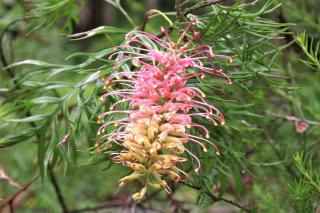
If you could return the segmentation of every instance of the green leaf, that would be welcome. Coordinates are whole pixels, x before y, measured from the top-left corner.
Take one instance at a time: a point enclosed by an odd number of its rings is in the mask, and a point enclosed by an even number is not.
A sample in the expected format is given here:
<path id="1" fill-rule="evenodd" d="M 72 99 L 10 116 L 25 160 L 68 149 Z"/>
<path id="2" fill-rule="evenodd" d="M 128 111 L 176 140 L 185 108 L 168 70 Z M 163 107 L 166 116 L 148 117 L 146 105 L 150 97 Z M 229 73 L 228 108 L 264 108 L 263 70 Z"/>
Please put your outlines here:
<path id="1" fill-rule="evenodd" d="M 127 31 L 121 28 L 119 28 L 111 26 L 102 26 L 88 31 L 75 34 L 68 36 L 70 39 L 75 40 L 80 40 L 89 38 L 93 36 L 95 36 L 101 34 L 123 34 L 127 33 Z"/>
<path id="2" fill-rule="evenodd" d="M 306 65 L 312 69 L 316 70 L 320 72 L 320 51 L 319 53 L 320 42 L 318 42 L 315 46 L 314 43 L 314 39 L 312 38 L 308 38 L 307 34 L 305 32 L 295 37 L 295 40 L 297 43 L 301 48 L 308 58 L 309 60 L 310 61 L 302 60 Z M 315 48 L 313 47 L 316 46 Z"/>
<path id="3" fill-rule="evenodd" d="M 31 101 L 34 104 L 41 104 L 56 103 L 60 103 L 62 101 L 61 98 L 54 97 L 48 96 L 44 96 L 36 98 Z"/>
<path id="4" fill-rule="evenodd" d="M 41 114 L 43 115 L 38 115 L 30 116 L 25 118 L 17 119 L 4 119 L 5 121 L 10 122 L 34 122 L 43 120 L 47 119 L 50 115 L 51 114 Z"/>
<path id="5" fill-rule="evenodd" d="M 5 69 L 13 68 L 14 67 L 24 65 L 34 65 L 43 67 L 48 68 L 49 68 L 66 67 L 67 67 L 67 66 L 55 64 L 52 64 L 36 60 L 32 60 L 28 59 L 30 60 L 26 60 L 14 63 L 4 68 Z"/>
<path id="6" fill-rule="evenodd" d="M 19 131 L 2 138 L 0 138 L 0 148 L 4 148 L 12 146 L 19 143 L 26 142 L 35 135 L 35 130 L 37 129 L 31 128 L 22 130 Z"/>
<path id="7" fill-rule="evenodd" d="M 94 73 L 89 76 L 82 82 L 74 86 L 75 88 L 80 87 L 84 85 L 88 84 L 95 81 L 99 78 L 101 77 L 101 71 L 98 71 Z"/>

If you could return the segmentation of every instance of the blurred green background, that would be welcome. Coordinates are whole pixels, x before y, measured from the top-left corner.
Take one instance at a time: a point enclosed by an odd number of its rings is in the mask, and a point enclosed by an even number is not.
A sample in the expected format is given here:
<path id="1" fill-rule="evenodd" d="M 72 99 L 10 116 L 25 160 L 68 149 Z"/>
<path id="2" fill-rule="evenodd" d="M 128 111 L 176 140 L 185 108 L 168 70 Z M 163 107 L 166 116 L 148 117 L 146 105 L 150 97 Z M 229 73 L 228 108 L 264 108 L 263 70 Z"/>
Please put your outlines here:
<path id="1" fill-rule="evenodd" d="M 16 198 L 13 205 L 16 212 L 61 212 L 62 206 L 53 183 L 51 172 L 45 172 L 49 161 L 53 160 L 54 172 L 53 177 L 58 184 L 69 212 L 79 209 L 101 206 L 101 212 L 203 212 L 240 212 L 239 208 L 226 202 L 216 202 L 208 196 L 207 190 L 218 196 L 223 196 L 243 206 L 250 205 L 250 212 L 316 212 L 319 204 L 320 182 L 319 168 L 320 128 L 320 91 L 318 87 L 320 80 L 320 70 L 315 63 L 304 64 L 301 60 L 311 61 L 295 40 L 296 36 L 306 33 L 304 41 L 306 52 L 316 48 L 320 38 L 319 0 L 255 1 L 222 1 L 220 6 L 212 6 L 194 12 L 204 24 L 200 30 L 207 30 L 201 41 L 211 44 L 216 51 L 225 53 L 235 58 L 235 65 L 220 64 L 234 80 L 234 86 L 227 86 L 220 82 L 211 82 L 214 88 L 204 87 L 205 91 L 227 118 L 227 126 L 213 128 L 213 136 L 225 145 L 221 148 L 223 155 L 218 161 L 209 155 L 202 156 L 204 163 L 204 172 L 199 176 L 191 174 L 193 186 L 199 186 L 198 191 L 182 184 L 170 200 L 163 191 L 143 207 L 130 203 L 128 196 L 133 192 L 132 188 L 119 188 L 117 180 L 129 173 L 127 169 L 106 161 L 93 161 L 90 150 L 96 139 L 96 125 L 92 124 L 98 110 L 97 100 L 102 88 L 101 80 L 80 89 L 72 89 L 72 85 L 77 85 L 101 67 L 104 62 L 99 60 L 85 67 L 73 68 L 58 75 L 50 76 L 62 68 L 57 65 L 76 66 L 92 56 L 81 54 L 66 61 L 67 57 L 76 52 L 92 53 L 95 58 L 98 52 L 122 43 L 125 33 L 133 28 L 121 11 L 105 0 L 70 1 L 48 0 L 0 0 L 0 26 L 2 47 L 1 51 L 8 64 L 31 59 L 56 65 L 37 67 L 28 65 L 16 68 L 14 79 L 2 65 L 0 73 L 0 170 L 13 180 L 23 185 L 39 174 L 42 176 Z M 152 7 L 166 13 L 175 24 L 174 29 L 179 29 L 179 19 L 175 15 L 175 0 L 122 0 L 121 5 L 137 26 L 143 25 L 145 12 Z M 67 35 L 87 31 L 100 26 L 115 26 L 114 30 L 85 40 L 73 41 Z M 0 205 L 4 204 L 7 198 L 19 190 L 0 174 Z M 160 26 L 169 27 L 168 23 L 160 16 L 149 20 L 144 30 L 158 35 Z M 310 124 L 304 133 L 298 133 L 294 123 L 287 116 L 294 116 Z M 28 110 L 33 114 L 53 113 L 50 118 L 12 121 L 25 117 Z M 68 146 L 61 148 L 57 146 L 65 134 L 69 134 L 69 124 L 73 138 Z M 63 103 L 51 98 L 36 99 L 40 97 L 63 97 L 70 92 L 76 94 Z M 185 7 L 190 7 L 202 1 L 188 1 Z M 111 208 L 107 206 L 121 202 L 122 207 Z M 40 125 L 33 130 L 29 125 L 33 122 Z M 69 106 L 71 115 L 68 119 L 65 110 Z M 7 205 L 2 211 L 11 212 Z M 258 14 L 269 3 L 268 9 Z M 37 18 L 25 18 L 37 14 Z M 56 105 L 61 106 L 55 114 Z M 103 67 L 106 75 L 109 68 Z M 12 23 L 22 17 L 26 19 Z M 13 81 L 18 81 L 18 87 Z"/>

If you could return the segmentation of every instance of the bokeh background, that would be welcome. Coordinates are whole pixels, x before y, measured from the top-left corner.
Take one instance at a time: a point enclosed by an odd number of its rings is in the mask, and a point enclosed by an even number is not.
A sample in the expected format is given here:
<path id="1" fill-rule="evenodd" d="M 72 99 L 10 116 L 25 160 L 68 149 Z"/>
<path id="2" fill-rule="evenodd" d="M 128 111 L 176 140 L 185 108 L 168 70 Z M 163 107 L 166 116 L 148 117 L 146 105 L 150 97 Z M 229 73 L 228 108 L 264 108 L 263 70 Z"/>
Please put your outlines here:
<path id="1" fill-rule="evenodd" d="M 1 65 L 0 74 L 0 206 L 4 205 L 0 212 L 91 212 L 120 212 L 241 212 L 238 207 L 222 200 L 218 202 L 211 199 L 202 187 L 207 184 L 213 194 L 224 197 L 244 206 L 249 205 L 252 212 L 316 212 L 319 204 L 320 182 L 319 168 L 320 128 L 320 70 L 315 61 L 311 62 L 306 52 L 317 49 L 320 36 L 319 0 L 254 1 L 221 1 L 222 7 L 209 7 L 194 12 L 199 18 L 208 17 L 202 21 L 213 26 L 203 38 L 204 42 L 212 44 L 217 50 L 235 57 L 234 66 L 220 64 L 236 82 L 231 88 L 218 81 L 213 89 L 204 88 L 227 118 L 228 125 L 213 130 L 215 138 L 225 145 L 222 149 L 223 156 L 219 161 L 210 156 L 203 156 L 205 167 L 201 177 L 192 175 L 193 183 L 200 185 L 200 190 L 182 184 L 171 197 L 162 192 L 143 207 L 132 203 L 129 198 L 135 187 L 119 188 L 117 180 L 129 173 L 127 169 L 107 161 L 93 159 L 90 148 L 95 144 L 97 126 L 91 125 L 94 119 L 77 116 L 78 110 L 87 110 L 90 115 L 94 114 L 101 89 L 101 82 L 87 87 L 80 91 L 65 104 L 50 118 L 34 117 L 29 120 L 19 120 L 31 114 L 43 114 L 54 111 L 58 100 L 49 97 L 62 97 L 70 92 L 70 85 L 76 85 L 97 69 L 103 61 L 92 64 L 87 68 L 81 67 L 49 78 L 45 70 L 57 71 L 57 66 L 34 67 L 29 65 L 16 67 L 12 76 L 4 66 L 29 59 L 46 62 L 52 64 L 75 66 L 80 64 L 93 54 L 121 43 L 125 33 L 133 28 L 120 11 L 105 0 L 70 1 L 48 0 L 0 0 L 1 54 L 7 63 Z M 143 24 L 145 12 L 152 8 L 165 12 L 172 21 L 176 21 L 174 0 L 122 0 L 121 5 L 139 27 Z M 67 35 L 90 30 L 100 26 L 115 26 L 115 31 L 83 40 L 73 41 Z M 56 148 L 67 131 L 66 116 L 66 107 L 70 111 L 72 123 L 83 123 L 67 147 Z M 160 26 L 168 27 L 168 23 L 159 16 L 149 21 L 146 26 L 146 31 L 158 34 Z M 10 208 L 5 201 L 20 190 Z M 295 39 L 304 34 L 304 50 Z M 65 61 L 68 56 L 77 52 L 88 53 Z M 190 7 L 202 1 L 187 1 Z M 259 12 L 270 2 L 269 11 Z M 77 97 L 83 98 L 81 103 L 86 107 L 80 108 Z M 29 14 L 36 14 L 41 17 L 28 19 Z M 30 185 L 25 185 L 38 176 Z M 310 61 L 307 65 L 300 60 Z M 66 5 L 57 5 L 66 1 Z"/>

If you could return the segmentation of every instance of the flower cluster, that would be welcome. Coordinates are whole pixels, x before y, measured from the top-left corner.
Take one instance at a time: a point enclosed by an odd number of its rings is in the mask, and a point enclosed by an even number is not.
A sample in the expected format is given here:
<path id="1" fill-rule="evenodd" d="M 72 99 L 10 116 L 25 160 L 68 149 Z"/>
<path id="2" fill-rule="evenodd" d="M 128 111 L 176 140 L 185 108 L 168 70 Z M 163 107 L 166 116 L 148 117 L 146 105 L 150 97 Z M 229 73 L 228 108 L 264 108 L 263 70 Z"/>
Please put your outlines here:
<path id="1" fill-rule="evenodd" d="M 224 117 L 217 109 L 206 101 L 205 95 L 198 87 L 187 84 L 189 79 L 204 78 L 206 74 L 222 75 L 230 85 L 232 81 L 219 69 L 204 66 L 204 61 L 218 57 L 226 58 L 231 63 L 231 58 L 221 55 L 215 55 L 210 47 L 206 45 L 193 46 L 193 42 L 201 33 L 192 30 L 192 26 L 197 22 L 192 20 L 175 44 L 169 36 L 167 31 L 162 27 L 161 31 L 165 37 L 161 39 L 149 33 L 138 31 L 129 32 L 126 36 L 125 43 L 117 48 L 118 51 L 111 55 L 109 59 L 114 59 L 116 72 L 104 80 L 105 85 L 110 91 L 101 96 L 101 102 L 111 96 L 120 98 L 110 107 L 110 111 L 102 113 L 99 117 L 99 122 L 103 121 L 105 117 L 111 115 L 117 118 L 106 122 L 101 126 L 98 133 L 100 137 L 95 146 L 100 150 L 112 150 L 109 156 L 115 162 L 130 168 L 133 172 L 119 181 L 120 187 L 135 181 L 142 183 L 142 189 L 132 196 L 137 202 L 144 197 L 148 187 L 162 188 L 171 193 L 170 187 L 166 184 L 168 180 L 181 181 L 188 175 L 176 165 L 187 160 L 184 153 L 189 154 L 194 160 L 196 173 L 201 167 L 201 163 L 197 156 L 186 148 L 185 144 L 191 142 L 200 146 L 204 152 L 207 152 L 206 144 L 213 146 L 218 156 L 220 152 L 216 145 L 209 140 L 209 133 L 206 127 L 193 122 L 193 117 L 197 116 L 205 118 L 213 124 L 224 123 Z M 190 128 L 197 128 L 205 134 L 204 138 L 190 133 Z M 119 104 L 129 103 L 129 110 L 120 110 Z M 110 125 L 117 126 L 116 130 L 106 133 L 106 128 Z M 128 63 L 132 67 L 136 67 L 135 71 L 130 70 Z"/>

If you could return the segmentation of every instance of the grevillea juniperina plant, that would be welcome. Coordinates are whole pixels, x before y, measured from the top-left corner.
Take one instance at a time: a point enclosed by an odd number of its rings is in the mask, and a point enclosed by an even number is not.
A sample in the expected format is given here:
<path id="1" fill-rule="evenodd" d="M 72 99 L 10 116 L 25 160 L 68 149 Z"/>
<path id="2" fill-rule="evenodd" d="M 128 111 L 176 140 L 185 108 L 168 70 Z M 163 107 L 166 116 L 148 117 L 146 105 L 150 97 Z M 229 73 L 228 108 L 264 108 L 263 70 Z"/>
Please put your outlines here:
<path id="1" fill-rule="evenodd" d="M 104 80 L 105 86 L 109 91 L 101 96 L 101 101 L 105 101 L 109 96 L 116 97 L 120 100 L 112 104 L 109 111 L 102 113 L 99 117 L 99 121 L 102 125 L 98 132 L 99 137 L 96 146 L 99 151 L 108 151 L 109 155 L 113 162 L 118 163 L 130 168 L 133 172 L 119 180 L 120 186 L 126 185 L 132 182 L 140 182 L 142 189 L 133 195 L 134 200 L 138 201 L 142 199 L 146 193 L 149 186 L 158 189 L 162 188 L 171 193 L 167 181 L 184 181 L 188 176 L 186 172 L 179 168 L 178 164 L 187 161 L 186 154 L 194 159 L 196 173 L 201 167 L 201 163 L 198 157 L 184 146 L 188 143 L 194 143 L 200 146 L 203 152 L 207 152 L 207 145 L 212 146 L 215 150 L 216 155 L 220 155 L 219 149 L 210 139 L 209 133 L 206 127 L 193 121 L 196 116 L 206 119 L 213 125 L 224 124 L 224 117 L 218 110 L 205 99 L 205 94 L 194 84 L 188 84 L 190 79 L 205 78 L 207 74 L 220 75 L 226 79 L 228 84 L 232 84 L 230 78 L 219 69 L 205 66 L 206 61 L 217 57 L 226 59 L 231 63 L 232 59 L 227 56 L 214 54 L 210 46 L 202 44 L 197 46 L 193 43 L 201 34 L 193 29 L 193 25 L 197 24 L 197 20 L 192 20 L 175 43 L 164 28 L 160 29 L 165 38 L 160 38 L 151 34 L 140 31 L 131 31 L 126 36 L 125 41 L 109 59 L 115 60 L 114 73 Z M 196 128 L 205 134 L 195 135 L 191 133 L 190 128 Z M 110 132 L 106 130 L 109 125 L 114 125 L 118 128 Z M 125 103 L 129 106 L 127 110 L 121 110 L 120 105 Z M 112 115 L 112 119 L 104 120 Z M 123 69 L 123 67 L 130 68 L 135 69 Z"/>

